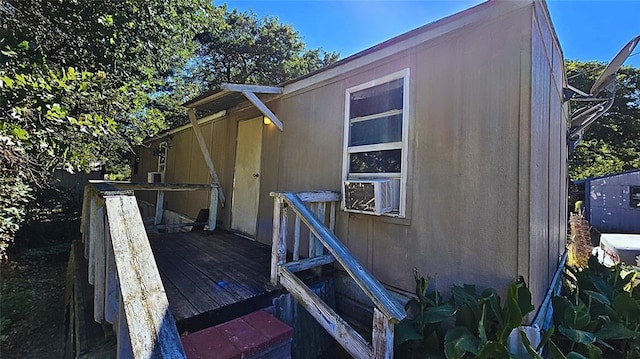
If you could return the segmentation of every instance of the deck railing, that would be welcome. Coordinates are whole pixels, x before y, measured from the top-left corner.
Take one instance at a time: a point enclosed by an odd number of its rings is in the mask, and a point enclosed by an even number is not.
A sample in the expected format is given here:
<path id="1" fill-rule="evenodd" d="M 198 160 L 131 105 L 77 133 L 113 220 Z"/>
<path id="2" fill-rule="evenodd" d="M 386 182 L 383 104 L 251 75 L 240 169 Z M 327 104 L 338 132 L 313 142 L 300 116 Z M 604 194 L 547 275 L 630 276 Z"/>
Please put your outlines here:
<path id="1" fill-rule="evenodd" d="M 154 220 L 153 224 L 156 229 L 175 227 L 202 226 L 207 225 L 208 230 L 212 231 L 216 228 L 217 209 L 219 197 L 218 185 L 212 184 L 179 184 L 157 183 L 138 183 L 114 181 L 90 181 L 94 184 L 100 183 L 112 185 L 122 190 L 149 191 L 157 191 Z M 198 191 L 205 191 L 210 190 L 210 195 L 209 210 L 207 222 L 198 222 L 167 224 L 162 224 L 164 208 L 164 192 L 171 192 Z"/>
<path id="2" fill-rule="evenodd" d="M 112 324 L 116 334 L 118 358 L 186 358 L 175 324 L 161 279 L 148 239 L 135 197 L 132 190 L 122 190 L 107 183 L 92 183 L 85 187 L 81 230 L 85 247 L 85 256 L 88 260 L 88 278 L 94 289 L 94 320 L 100 323 L 107 322 Z"/>
<path id="3" fill-rule="evenodd" d="M 339 343 L 355 358 L 393 358 L 394 325 L 406 316 L 404 309 L 370 273 L 353 256 L 334 234 L 336 204 L 340 199 L 339 194 L 334 192 L 321 192 L 287 193 L 275 192 L 270 194 L 274 199 L 272 256 L 271 267 L 271 285 L 281 285 L 291 293 L 298 301 L 335 340 Z M 369 343 L 320 298 L 311 291 L 294 273 L 307 269 L 316 268 L 334 261 L 338 262 L 371 300 L 374 304 L 372 343 Z M 287 263 L 287 249 L 288 215 L 290 209 L 295 215 L 293 261 Z M 309 256 L 305 259 L 300 259 L 300 223 L 305 223 L 309 230 Z M 325 223 L 327 219 L 326 210 L 326 203 L 331 203 L 328 227 Z"/>

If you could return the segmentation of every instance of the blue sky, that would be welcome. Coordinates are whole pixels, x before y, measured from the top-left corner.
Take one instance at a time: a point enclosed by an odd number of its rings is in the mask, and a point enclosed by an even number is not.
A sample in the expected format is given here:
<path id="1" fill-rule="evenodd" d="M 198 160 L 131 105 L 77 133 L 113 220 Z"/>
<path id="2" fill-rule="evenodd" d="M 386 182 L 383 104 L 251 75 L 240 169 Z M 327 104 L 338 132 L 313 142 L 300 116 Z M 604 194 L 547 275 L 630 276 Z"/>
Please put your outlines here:
<path id="1" fill-rule="evenodd" d="M 484 1 L 460 0 L 447 1 L 435 0 L 409 1 L 373 0 L 366 1 L 356 0 L 275 1 L 268 0 L 226 0 L 228 7 L 243 11 L 252 10 L 260 16 L 275 15 L 283 22 L 290 24 L 299 31 L 309 48 L 321 47 L 329 51 L 338 51 L 342 58 L 375 45 L 397 35 L 476 5 Z M 603 0 L 581 1 L 559 0 L 547 0 L 552 20 L 566 58 L 570 59 L 610 61 L 625 44 L 634 37 L 640 34 L 640 0 L 615 1 Z M 625 64 L 640 67 L 640 54 L 630 57 Z M 219 1 L 215 4 L 221 4 L 226 1 Z M 640 51 L 639 45 L 634 52 Z"/>

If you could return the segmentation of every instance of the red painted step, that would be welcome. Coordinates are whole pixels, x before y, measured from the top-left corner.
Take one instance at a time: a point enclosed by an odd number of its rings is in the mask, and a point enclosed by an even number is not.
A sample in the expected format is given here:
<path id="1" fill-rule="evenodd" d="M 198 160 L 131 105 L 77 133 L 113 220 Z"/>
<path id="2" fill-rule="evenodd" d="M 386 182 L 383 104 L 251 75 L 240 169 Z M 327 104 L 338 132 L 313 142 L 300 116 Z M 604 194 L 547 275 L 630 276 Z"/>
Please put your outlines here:
<path id="1" fill-rule="evenodd" d="M 260 310 L 228 322 L 193 333 L 181 338 L 182 344 L 188 358 L 195 359 L 215 358 L 224 359 L 259 358 L 290 358 L 290 346 L 293 329 L 264 310 Z"/>

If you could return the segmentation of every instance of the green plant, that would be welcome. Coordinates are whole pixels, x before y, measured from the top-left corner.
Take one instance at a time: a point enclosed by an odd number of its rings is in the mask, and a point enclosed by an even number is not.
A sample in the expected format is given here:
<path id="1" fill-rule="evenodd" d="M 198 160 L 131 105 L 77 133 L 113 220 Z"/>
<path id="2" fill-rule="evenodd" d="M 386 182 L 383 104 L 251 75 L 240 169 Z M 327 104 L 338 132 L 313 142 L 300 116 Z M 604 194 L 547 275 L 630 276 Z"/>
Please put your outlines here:
<path id="1" fill-rule="evenodd" d="M 475 285 L 453 286 L 449 300 L 444 301 L 437 289 L 429 290 L 429 278 L 420 277 L 416 271 L 414 275 L 416 282 L 416 299 L 409 301 L 406 306 L 408 317 L 395 327 L 395 347 L 396 357 L 407 358 L 510 358 L 507 346 L 507 340 L 512 331 L 521 325 L 523 317 L 534 309 L 531 303 L 531 295 L 522 278 L 510 284 L 505 301 L 502 303 L 497 291 L 491 288 L 483 290 L 478 296 Z M 538 348 L 533 348 L 525 335 L 520 333 L 526 348 L 531 357 L 540 357 L 537 353 Z"/>
<path id="2" fill-rule="evenodd" d="M 553 358 L 565 358 L 564 353 L 568 352 L 567 358 L 640 358 L 640 289 L 633 286 L 637 276 L 636 270 L 627 270 L 621 265 L 608 268 L 599 263 L 596 257 L 591 257 L 586 268 L 580 270 L 567 268 L 567 281 L 566 292 L 563 296 L 553 297 L 552 302 L 556 330 L 549 344 L 549 352 Z"/>

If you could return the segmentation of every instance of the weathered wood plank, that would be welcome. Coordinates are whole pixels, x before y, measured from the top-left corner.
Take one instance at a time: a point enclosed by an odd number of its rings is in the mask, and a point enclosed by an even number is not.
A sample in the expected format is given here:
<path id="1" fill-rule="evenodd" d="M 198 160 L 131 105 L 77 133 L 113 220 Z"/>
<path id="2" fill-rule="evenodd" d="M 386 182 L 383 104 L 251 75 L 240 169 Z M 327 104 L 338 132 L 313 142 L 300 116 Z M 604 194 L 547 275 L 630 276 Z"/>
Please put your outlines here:
<path id="1" fill-rule="evenodd" d="M 88 246 L 88 282 L 93 285 L 95 276 L 95 250 L 98 233 L 102 234 L 104 232 L 104 228 L 99 228 L 98 211 L 98 200 L 97 196 L 92 196 L 90 200 L 90 224 L 88 236 L 88 240 L 85 246 Z"/>
<path id="2" fill-rule="evenodd" d="M 326 225 L 326 214 L 325 216 L 326 210 L 326 202 L 321 202 L 317 204 L 317 215 L 321 222 Z M 320 256 L 324 254 L 324 247 L 321 241 L 317 240 L 316 241 L 316 256 Z"/>
<path id="3" fill-rule="evenodd" d="M 101 181 L 100 183 L 105 183 L 111 185 L 119 191 L 125 190 L 144 191 L 155 191 L 162 190 L 166 192 L 169 191 L 173 192 L 180 191 L 180 192 L 187 191 L 200 191 L 209 190 L 212 188 L 216 188 L 219 186 L 215 184 L 192 183 L 188 184 L 156 183 L 141 183 L 118 181 Z M 92 183 L 96 183 L 96 181 L 92 181 Z"/>
<path id="4" fill-rule="evenodd" d="M 156 202 L 154 221 L 154 224 L 157 225 L 161 224 L 162 222 L 164 207 L 164 191 L 157 191 Z"/>
<path id="5" fill-rule="evenodd" d="M 276 125 L 281 132 L 283 129 L 283 124 L 273 112 L 251 91 L 242 91 L 243 95 L 251 102 L 267 117 Z"/>
<path id="6" fill-rule="evenodd" d="M 316 320 L 321 326 L 355 358 L 370 358 L 372 354 L 372 350 L 366 341 L 325 303 L 316 295 L 299 279 L 292 273 L 284 267 L 279 267 L 280 282 Z"/>
<path id="7" fill-rule="evenodd" d="M 104 311 L 104 317 L 107 322 L 111 324 L 115 324 L 118 311 L 119 295 L 119 287 L 114 255 L 109 226 L 108 217 L 105 217 L 105 249 L 106 253 L 105 274 L 105 288 Z"/>
<path id="8" fill-rule="evenodd" d="M 330 254 L 325 254 L 327 255 L 318 256 L 292 262 L 289 262 L 283 265 L 289 270 L 294 273 L 317 267 L 335 262 L 335 258 Z"/>
<path id="9" fill-rule="evenodd" d="M 86 237 L 88 233 L 88 228 L 89 206 L 89 200 L 92 187 L 88 184 L 84 186 L 82 207 L 81 220 L 80 231 L 82 235 L 82 240 L 83 244 L 86 240 Z"/>
<path id="10" fill-rule="evenodd" d="M 207 297 L 207 304 L 204 311 L 192 304 L 201 313 L 220 307 L 226 306 L 244 298 L 243 296 L 228 291 L 220 286 L 218 282 L 213 280 L 191 263 L 189 257 L 172 255 L 167 251 L 154 251 L 158 264 L 161 269 L 161 276 L 170 282 L 181 292 L 188 302 L 194 302 L 190 297 L 200 291 Z M 199 289 L 184 290 L 189 288 L 189 284 L 185 285 L 186 282 L 191 282 Z"/>
<path id="11" fill-rule="evenodd" d="M 172 239 L 153 241 L 154 250 L 158 252 L 166 252 L 171 255 L 184 257 L 201 272 L 211 279 L 213 283 L 224 283 L 223 289 L 240 298 L 250 298 L 256 295 L 266 292 L 265 287 L 269 279 L 267 273 L 268 267 L 262 268 L 263 274 L 255 267 L 239 264 L 241 260 L 234 257 L 229 248 L 225 249 L 215 246 L 215 241 L 198 241 L 194 236 L 193 232 L 171 234 Z M 227 268 L 231 267 L 238 269 L 232 271 Z M 270 259 L 268 257 L 262 264 Z M 247 257 L 243 257 L 245 262 Z"/>
<path id="12" fill-rule="evenodd" d="M 147 237 L 135 198 L 130 196 L 105 197 L 106 208 L 108 216 L 115 261 L 122 299 L 121 311 L 125 314 L 130 335 L 133 358 L 185 358 L 185 356 L 169 305 L 153 255 Z"/>
<path id="13" fill-rule="evenodd" d="M 220 200 L 223 207 L 225 203 L 225 197 L 221 187 L 219 179 L 217 174 L 212 160 L 199 124 L 197 119 L 194 107 L 188 110 L 188 115 L 191 122 L 193 131 L 195 135 L 205 162 L 209 171 L 210 176 L 213 182 L 217 187 Z"/>
<path id="14" fill-rule="evenodd" d="M 209 224 L 206 222 L 185 222 L 181 223 L 163 224 L 156 225 L 152 226 L 156 228 L 159 229 L 176 228 L 187 227 L 199 226 L 203 226 Z"/>
<path id="15" fill-rule="evenodd" d="M 95 255 L 94 296 L 94 320 L 102 324 L 104 317 L 105 278 L 106 264 L 105 244 L 104 207 L 100 206 L 97 211 L 95 219 L 97 223 L 96 227 L 95 246 Z"/>
<path id="16" fill-rule="evenodd" d="M 318 202 L 336 202 L 341 200 L 340 193 L 331 191 L 314 191 L 312 192 L 297 192 L 296 194 L 300 199 L 302 201 L 307 203 Z"/>
<path id="17" fill-rule="evenodd" d="M 211 189 L 210 194 L 209 208 L 208 223 L 208 230 L 210 231 L 214 231 L 216 227 L 217 216 L 218 200 L 218 191 L 215 189 Z"/>
<path id="18" fill-rule="evenodd" d="M 170 308 L 173 315 L 177 323 L 182 319 L 194 317 L 201 314 L 184 296 L 177 287 L 175 287 L 171 281 L 165 279 L 164 275 L 162 270 L 160 271 L 163 281 L 163 285 L 168 298 L 170 303 Z"/>
<path id="19" fill-rule="evenodd" d="M 272 226 L 273 226 L 272 235 L 272 245 L 270 278 L 270 282 L 272 286 L 278 286 L 279 282 L 278 277 L 278 272 L 279 258 L 278 249 L 280 248 L 281 234 L 280 235 L 281 230 L 286 231 L 287 228 L 281 229 L 281 216 L 283 201 L 281 198 L 274 198 L 274 204 Z"/>
<path id="20" fill-rule="evenodd" d="M 373 349 L 373 354 L 372 358 L 377 359 L 393 359 L 394 330 L 394 326 L 384 314 L 376 308 L 374 308 L 373 323 L 372 345 Z"/>
<path id="21" fill-rule="evenodd" d="M 87 351 L 87 334 L 85 318 L 85 301 L 83 288 L 86 283 L 85 263 L 81 256 L 83 251 L 79 243 L 75 242 L 72 252 L 72 257 L 74 269 L 73 302 L 72 310 L 74 311 L 74 333 L 76 340 L 76 345 L 75 349 L 77 353 L 83 353 Z"/>
<path id="22" fill-rule="evenodd" d="M 293 256 L 293 260 L 296 261 L 300 259 L 299 255 L 300 249 L 300 238 L 301 222 L 299 216 L 295 215 L 295 213 L 294 212 L 295 217 L 294 232 L 294 243 Z"/>
<path id="23" fill-rule="evenodd" d="M 94 188 L 94 193 L 102 197 L 107 196 L 135 195 L 132 190 L 121 189 L 113 185 L 112 182 L 101 180 L 89 180 L 90 185 Z"/>
<path id="24" fill-rule="evenodd" d="M 92 199 L 95 195 L 93 187 L 89 187 L 86 196 L 86 202 L 82 204 L 84 205 L 82 217 L 84 221 L 84 231 L 82 239 L 84 244 L 84 258 L 87 259 L 89 258 L 90 248 L 89 244 L 90 240 L 91 224 L 91 203 Z"/>
<path id="25" fill-rule="evenodd" d="M 255 85 L 243 84 L 221 83 L 219 87 L 224 90 L 238 92 L 248 91 L 260 93 L 279 94 L 283 93 L 283 88 L 279 87 Z"/>
<path id="26" fill-rule="evenodd" d="M 309 231 L 309 240 L 308 257 L 311 258 L 316 256 L 317 254 L 317 250 L 318 246 L 316 242 L 317 241 L 317 237 L 315 235 L 313 231 Z M 313 202 L 308 205 L 311 212 L 315 215 L 317 214 L 317 206 L 318 202 Z"/>
<path id="27" fill-rule="evenodd" d="M 122 359 L 135 358 L 133 351 L 127 318 L 124 309 L 123 301 L 121 297 L 119 299 L 119 310 L 117 320 L 116 332 L 117 344 L 117 359 Z"/>
<path id="28" fill-rule="evenodd" d="M 330 228 L 331 232 L 335 233 L 336 217 L 336 212 L 337 202 L 333 201 L 335 202 L 331 202 L 330 217 L 329 230 Z"/>
<path id="29" fill-rule="evenodd" d="M 336 259 L 383 313 L 395 322 L 402 320 L 406 315 L 403 308 L 387 291 L 378 280 L 373 277 L 353 256 L 347 248 L 338 239 L 296 195 L 292 193 L 286 193 L 280 198 L 285 198 L 290 207 L 323 243 L 328 250 Z"/>
<path id="30" fill-rule="evenodd" d="M 156 254 L 156 259 L 158 266 L 162 268 L 160 272 L 162 278 L 172 283 L 186 300 L 200 313 L 205 313 L 219 306 L 214 297 L 208 294 L 212 286 L 210 281 L 207 283 L 196 283 L 199 278 L 184 275 L 182 270 L 186 264 L 180 261 L 173 261 L 168 255 L 160 254 Z M 180 319 L 186 318 L 188 313 L 180 313 Z"/>

